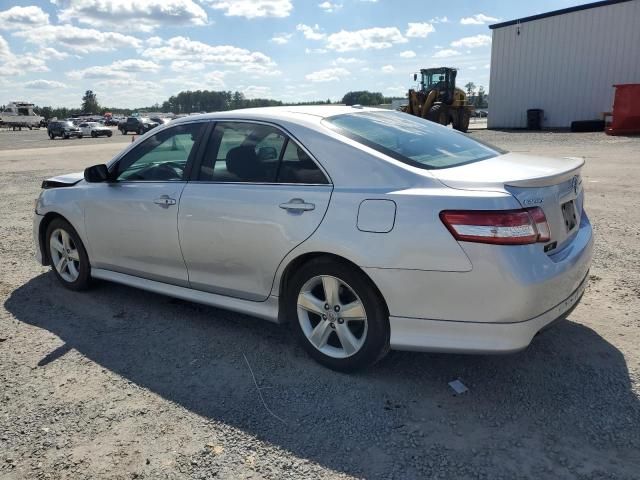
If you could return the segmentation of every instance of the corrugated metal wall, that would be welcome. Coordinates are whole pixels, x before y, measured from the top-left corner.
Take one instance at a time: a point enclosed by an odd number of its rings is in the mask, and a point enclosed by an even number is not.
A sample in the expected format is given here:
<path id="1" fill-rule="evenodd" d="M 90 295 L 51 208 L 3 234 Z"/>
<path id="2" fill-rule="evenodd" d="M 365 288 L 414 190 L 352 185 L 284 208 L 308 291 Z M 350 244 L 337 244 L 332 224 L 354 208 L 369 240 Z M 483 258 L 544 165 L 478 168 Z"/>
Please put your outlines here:
<path id="1" fill-rule="evenodd" d="M 488 128 L 526 128 L 526 109 L 539 108 L 545 110 L 543 127 L 569 127 L 572 121 L 598 119 L 603 111 L 611 111 L 614 94 L 613 84 L 628 83 L 640 83 L 640 0 L 629 1 L 540 19 L 519 24 L 521 34 L 517 34 L 518 25 L 511 25 L 493 30 Z"/>

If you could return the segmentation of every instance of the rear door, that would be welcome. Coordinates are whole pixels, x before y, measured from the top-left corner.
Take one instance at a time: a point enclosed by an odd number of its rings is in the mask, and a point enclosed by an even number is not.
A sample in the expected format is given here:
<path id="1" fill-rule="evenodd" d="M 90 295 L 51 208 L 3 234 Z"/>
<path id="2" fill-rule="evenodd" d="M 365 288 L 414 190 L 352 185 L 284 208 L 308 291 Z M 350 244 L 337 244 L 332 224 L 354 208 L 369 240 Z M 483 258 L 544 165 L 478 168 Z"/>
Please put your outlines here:
<path id="1" fill-rule="evenodd" d="M 328 177 L 307 151 L 276 126 L 259 123 L 234 121 L 217 123 L 194 179 L 185 188 L 182 195 L 178 221 L 182 251 L 188 269 L 190 284 L 193 288 L 256 301 L 264 300 L 269 296 L 277 267 L 289 251 L 307 239 L 318 228 L 328 206 L 332 190 Z"/>

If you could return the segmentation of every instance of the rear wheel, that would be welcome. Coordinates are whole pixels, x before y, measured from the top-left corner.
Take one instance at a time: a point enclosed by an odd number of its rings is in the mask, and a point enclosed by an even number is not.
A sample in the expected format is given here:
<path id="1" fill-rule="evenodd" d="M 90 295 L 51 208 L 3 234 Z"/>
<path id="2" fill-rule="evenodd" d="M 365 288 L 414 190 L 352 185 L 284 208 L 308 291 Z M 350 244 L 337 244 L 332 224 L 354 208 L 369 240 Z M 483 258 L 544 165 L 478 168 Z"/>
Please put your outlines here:
<path id="1" fill-rule="evenodd" d="M 91 132 L 91 137 L 94 138 L 98 137 L 97 136 L 96 132 L 94 131 Z"/>
<path id="2" fill-rule="evenodd" d="M 123 135 L 124 135 L 128 132 L 124 129 L 121 129 L 122 136 Z"/>
<path id="3" fill-rule="evenodd" d="M 370 366 L 383 357 L 389 350 L 390 329 L 386 307 L 379 294 L 369 279 L 361 272 L 350 266 L 327 259 L 315 259 L 302 266 L 294 275 L 289 283 L 286 300 L 287 313 L 297 337 L 309 354 L 318 362 L 332 369 L 340 371 L 352 371 Z"/>
<path id="4" fill-rule="evenodd" d="M 50 140 L 54 140 L 55 139 L 55 135 L 53 133 L 49 133 L 49 136 Z"/>
<path id="5" fill-rule="evenodd" d="M 143 135 L 144 133 L 144 128 L 142 127 L 140 127 L 138 131 L 139 136 L 140 135 Z"/>
<path id="6" fill-rule="evenodd" d="M 454 117 L 453 124 L 453 128 L 459 131 L 463 132 L 467 132 L 470 120 L 470 113 L 465 109 L 459 109 Z"/>
<path id="7" fill-rule="evenodd" d="M 64 134 L 63 137 L 64 139 L 68 139 L 71 137 L 67 134 Z"/>
<path id="8" fill-rule="evenodd" d="M 46 234 L 46 241 L 50 262 L 54 273 L 63 286 L 72 290 L 82 290 L 88 288 L 90 281 L 90 266 L 87 254 L 83 244 L 78 235 L 71 225 L 66 221 L 60 218 L 55 218 L 48 226 Z"/>

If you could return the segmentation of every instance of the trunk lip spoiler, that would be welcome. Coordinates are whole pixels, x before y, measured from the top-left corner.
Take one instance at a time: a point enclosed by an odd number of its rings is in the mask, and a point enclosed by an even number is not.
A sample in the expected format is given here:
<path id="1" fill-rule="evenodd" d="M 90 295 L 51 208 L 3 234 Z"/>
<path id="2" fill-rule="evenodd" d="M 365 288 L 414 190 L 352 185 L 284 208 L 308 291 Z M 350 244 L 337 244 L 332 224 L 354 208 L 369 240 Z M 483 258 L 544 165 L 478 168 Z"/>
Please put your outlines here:
<path id="1" fill-rule="evenodd" d="M 572 165 L 569 169 L 563 172 L 540 176 L 521 180 L 505 181 L 504 185 L 508 187 L 510 186 L 515 187 L 543 187 L 555 184 L 558 184 L 568 180 L 575 176 L 579 176 L 579 173 L 585 163 L 584 158 L 576 157 L 562 157 L 565 159 L 576 161 L 576 164 Z"/>

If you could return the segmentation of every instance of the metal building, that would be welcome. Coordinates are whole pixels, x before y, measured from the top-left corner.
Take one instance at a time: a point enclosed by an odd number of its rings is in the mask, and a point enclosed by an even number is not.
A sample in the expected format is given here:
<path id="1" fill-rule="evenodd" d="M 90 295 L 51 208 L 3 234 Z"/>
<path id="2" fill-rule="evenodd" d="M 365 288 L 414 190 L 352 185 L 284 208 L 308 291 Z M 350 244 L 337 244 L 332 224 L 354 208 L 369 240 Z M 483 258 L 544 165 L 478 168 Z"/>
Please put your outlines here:
<path id="1" fill-rule="evenodd" d="M 626 83 L 640 83 L 640 0 L 609 0 L 574 7 L 492 25 L 492 45 L 490 79 L 490 92 L 491 98 L 488 121 L 488 128 L 523 128 L 527 126 L 527 109 L 544 109 L 543 128 L 569 127 L 572 121 L 600 119 L 603 112 L 611 111 L 615 90 L 612 85 Z"/>

